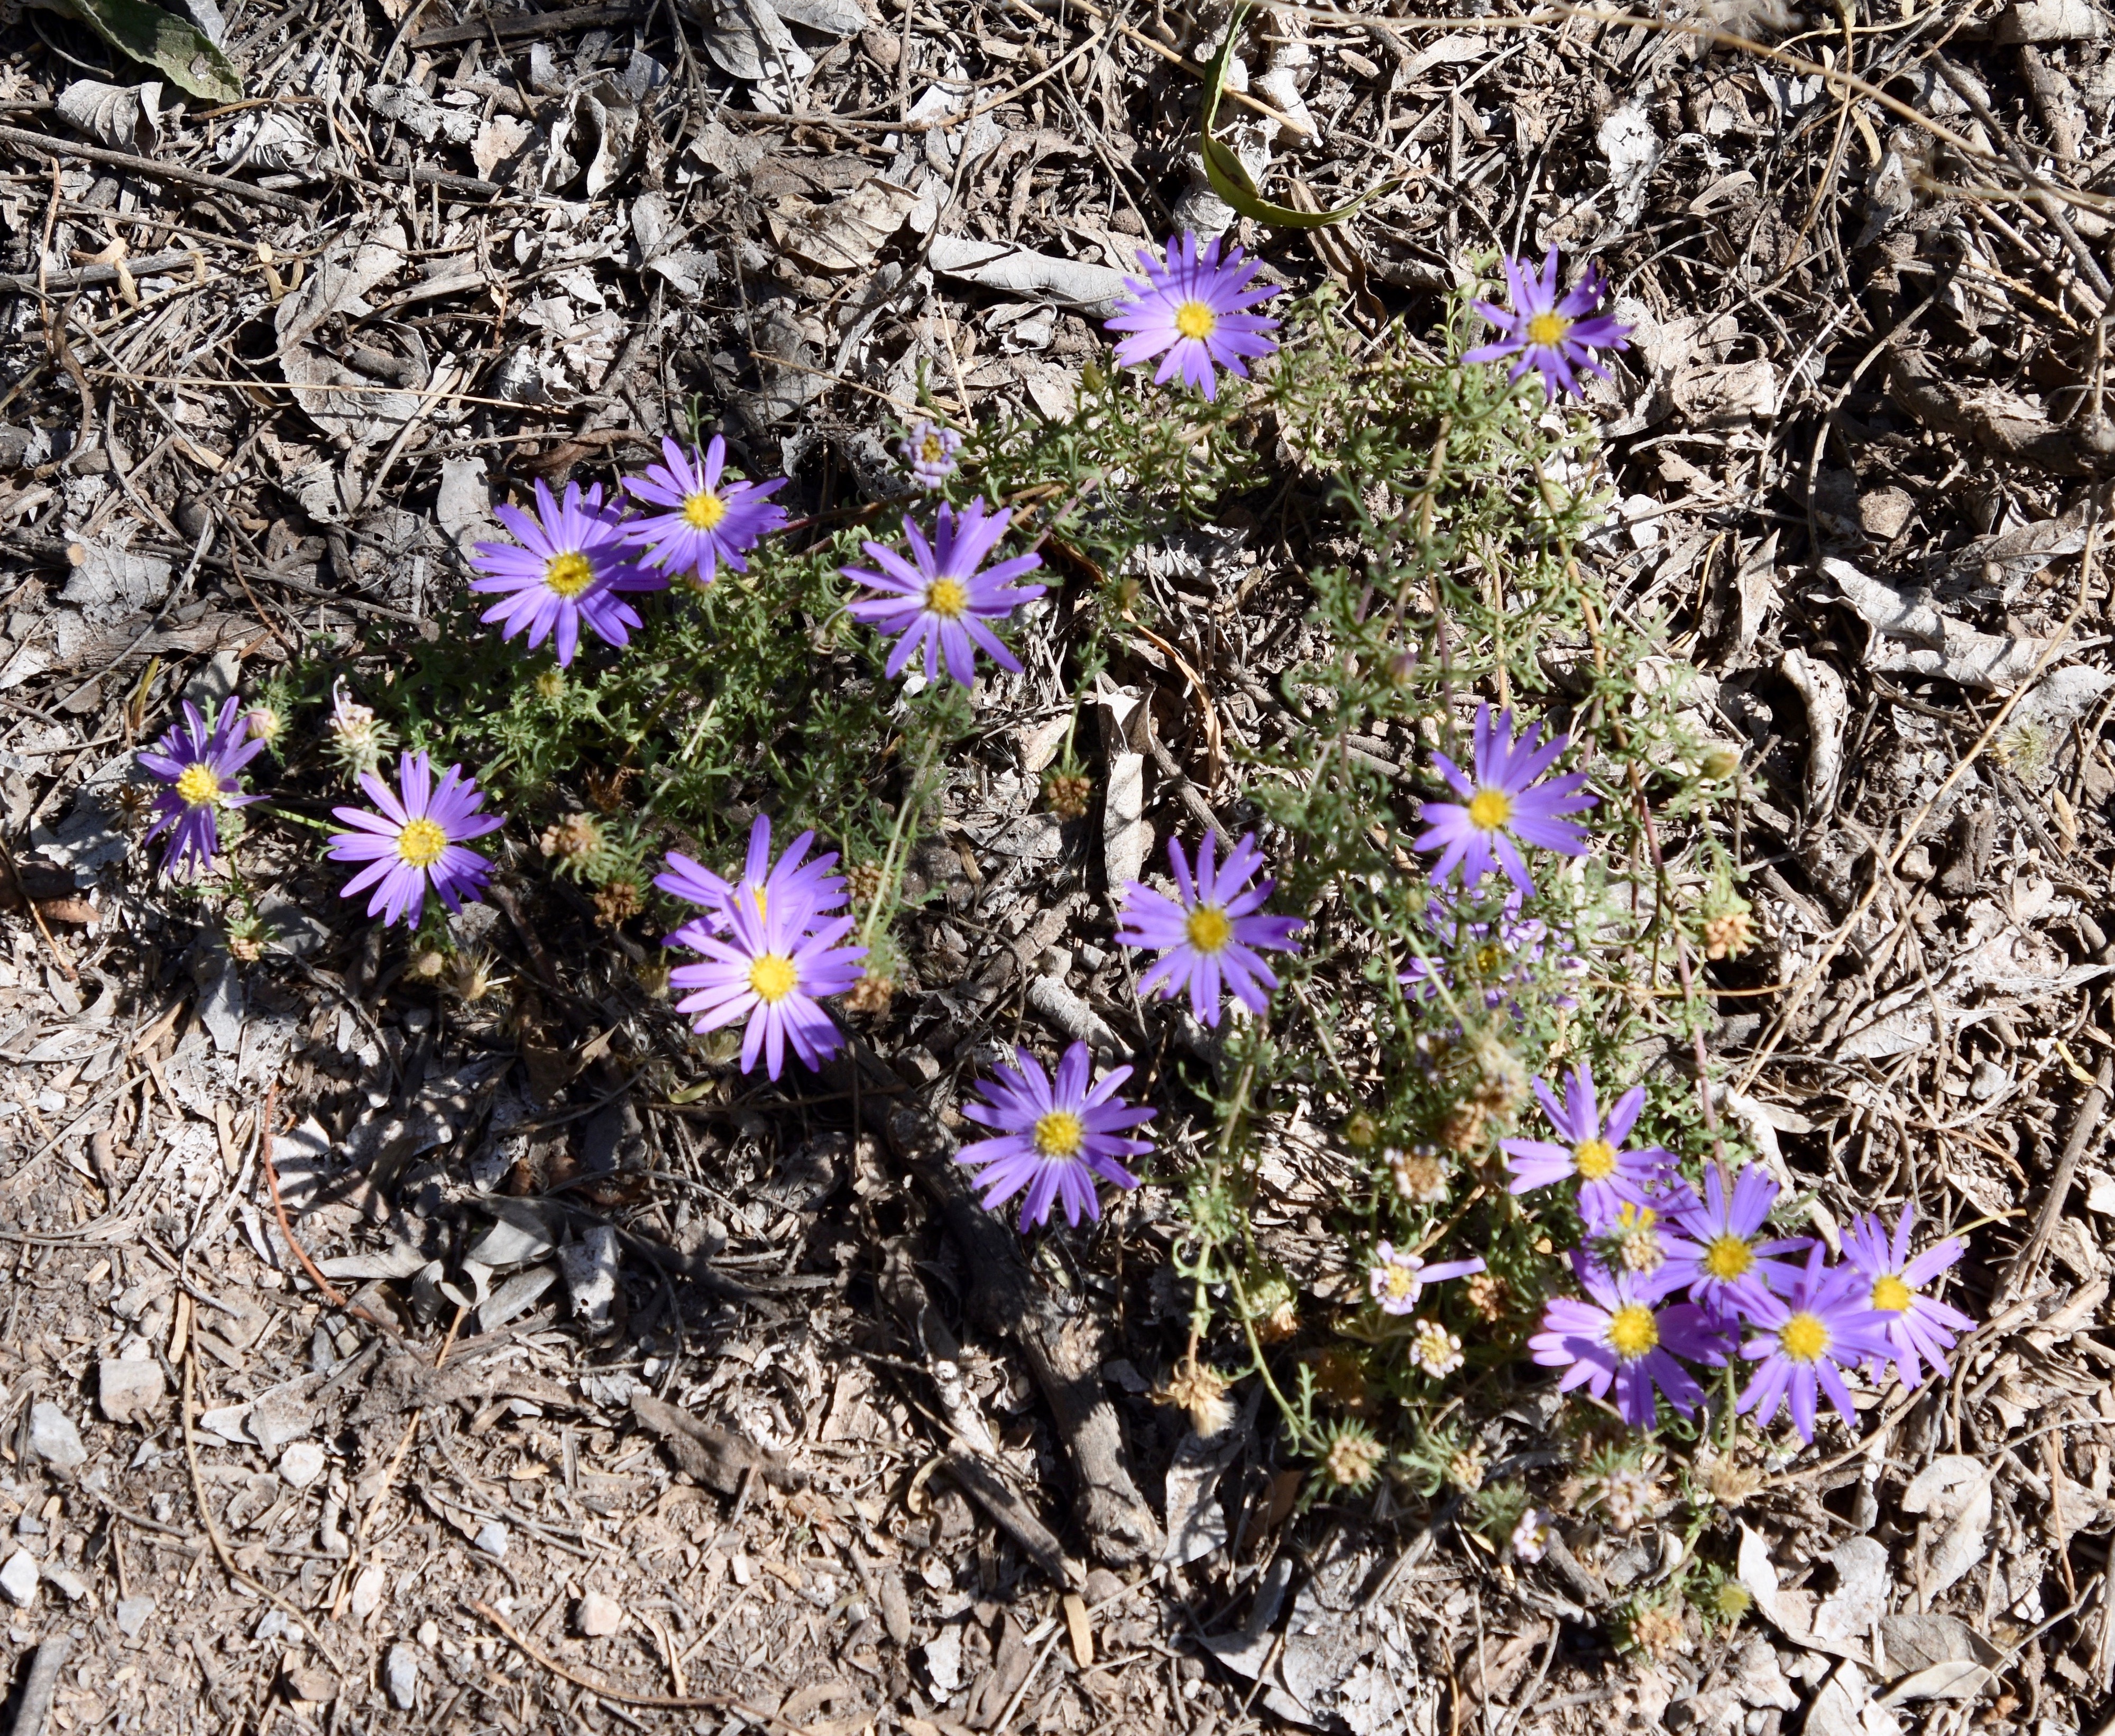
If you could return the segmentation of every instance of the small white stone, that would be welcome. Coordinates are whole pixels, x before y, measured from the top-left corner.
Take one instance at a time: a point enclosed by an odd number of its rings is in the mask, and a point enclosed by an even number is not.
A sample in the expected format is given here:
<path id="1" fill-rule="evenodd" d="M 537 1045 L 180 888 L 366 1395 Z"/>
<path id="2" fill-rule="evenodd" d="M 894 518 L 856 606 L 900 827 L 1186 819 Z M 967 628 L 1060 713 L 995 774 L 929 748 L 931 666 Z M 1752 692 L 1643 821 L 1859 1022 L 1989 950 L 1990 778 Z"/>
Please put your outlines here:
<path id="1" fill-rule="evenodd" d="M 17 1607 L 28 1608 L 36 1598 L 40 1578 L 37 1561 L 25 1551 L 17 1550 L 0 1568 L 0 1593 Z"/>
<path id="2" fill-rule="evenodd" d="M 440 1638 L 440 1632 L 437 1623 L 429 1619 L 421 1624 L 415 1633 L 418 1645 L 430 1651 L 438 1646 Z"/>
<path id="3" fill-rule="evenodd" d="M 623 1624 L 624 1611 L 614 1599 L 597 1590 L 590 1590 L 579 1601 L 575 1610 L 575 1624 L 577 1633 L 585 1637 L 602 1637 L 616 1633 Z"/>
<path id="4" fill-rule="evenodd" d="M 305 1490 L 317 1481 L 326 1469 L 326 1456 L 322 1446 L 312 1441 L 298 1441 L 288 1446 L 282 1454 L 277 1469 L 281 1478 L 296 1490 Z"/>
<path id="5" fill-rule="evenodd" d="M 145 1418 L 160 1404 L 166 1394 L 166 1385 L 159 1366 L 153 1362 L 104 1358 L 99 1366 L 99 1403 L 103 1414 L 111 1422 L 123 1424 Z"/>
<path id="6" fill-rule="evenodd" d="M 113 1608 L 113 1615 L 119 1631 L 127 1637 L 137 1637 L 155 1610 L 154 1601 L 151 1596 L 141 1596 L 117 1601 Z"/>
<path id="7" fill-rule="evenodd" d="M 480 1527 L 473 1539 L 474 1547 L 497 1559 L 503 1559 L 511 1541 L 509 1529 L 501 1521 L 487 1520 Z"/>
<path id="8" fill-rule="evenodd" d="M 386 1587 L 386 1571 L 380 1563 L 369 1563 L 357 1576 L 350 1596 L 349 1606 L 354 1619 L 364 1622 L 380 1606 Z"/>
<path id="9" fill-rule="evenodd" d="M 41 1401 L 32 1407 L 30 1441 L 32 1450 L 57 1469 L 70 1470 L 85 1463 L 88 1454 L 76 1425 L 57 1404 Z"/>
<path id="10" fill-rule="evenodd" d="M 387 1689 L 392 1704 L 400 1711 L 413 1711 L 416 1702 L 420 1672 L 417 1653 L 411 1646 L 400 1642 L 392 1646 L 388 1655 L 385 1669 Z"/>

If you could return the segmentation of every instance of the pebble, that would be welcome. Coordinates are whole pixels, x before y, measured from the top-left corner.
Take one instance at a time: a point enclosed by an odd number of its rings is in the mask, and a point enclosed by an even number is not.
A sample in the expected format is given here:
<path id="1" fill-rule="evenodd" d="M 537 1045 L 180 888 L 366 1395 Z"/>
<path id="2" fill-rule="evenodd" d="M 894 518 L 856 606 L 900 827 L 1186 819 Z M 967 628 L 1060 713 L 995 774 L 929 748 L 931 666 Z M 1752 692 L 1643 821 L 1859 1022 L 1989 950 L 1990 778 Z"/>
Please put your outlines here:
<path id="1" fill-rule="evenodd" d="M 415 1706 L 420 1672 L 416 1651 L 409 1644 L 400 1642 L 392 1646 L 387 1656 L 385 1669 L 387 1690 L 392 1706 L 401 1711 L 411 1711 Z"/>
<path id="2" fill-rule="evenodd" d="M 287 1446 L 282 1454 L 277 1467 L 279 1477 L 295 1490 L 304 1490 L 315 1483 L 325 1470 L 325 1453 L 320 1444 L 311 1441 L 299 1441 Z"/>
<path id="3" fill-rule="evenodd" d="M 36 1597 L 40 1577 L 36 1560 L 25 1552 L 18 1550 L 0 1566 L 0 1593 L 17 1607 L 28 1608 Z"/>
<path id="4" fill-rule="evenodd" d="M 380 1606 L 386 1587 L 386 1571 L 380 1563 L 371 1563 L 362 1570 L 355 1581 L 349 1601 L 349 1607 L 355 1620 L 365 1622 Z"/>
<path id="5" fill-rule="evenodd" d="M 57 1470 L 71 1470 L 85 1463 L 88 1455 L 76 1425 L 57 1404 L 46 1401 L 32 1406 L 30 1443 L 32 1450 Z"/>
<path id="6" fill-rule="evenodd" d="M 599 1591 L 590 1589 L 579 1600 L 575 1610 L 576 1631 L 584 1637 L 601 1637 L 617 1633 L 624 1622 L 624 1611 L 616 1600 Z"/>
<path id="7" fill-rule="evenodd" d="M 113 1617 L 120 1632 L 127 1637 L 137 1637 L 155 1610 L 154 1599 L 143 1596 L 119 1600 L 113 1606 Z"/>
<path id="8" fill-rule="evenodd" d="M 45 1564 L 43 1571 L 44 1578 L 58 1590 L 71 1602 L 79 1602 L 88 1596 L 89 1587 L 80 1575 L 62 1564 L 53 1562 Z"/>
<path id="9" fill-rule="evenodd" d="M 480 1527 L 473 1539 L 474 1547 L 497 1559 L 504 1559 L 511 1539 L 508 1527 L 497 1520 L 488 1520 Z"/>
<path id="10" fill-rule="evenodd" d="M 288 1631 L 288 1619 L 284 1612 L 276 1608 L 266 1610 L 259 1619 L 253 1636 L 261 1642 L 283 1638 Z"/>

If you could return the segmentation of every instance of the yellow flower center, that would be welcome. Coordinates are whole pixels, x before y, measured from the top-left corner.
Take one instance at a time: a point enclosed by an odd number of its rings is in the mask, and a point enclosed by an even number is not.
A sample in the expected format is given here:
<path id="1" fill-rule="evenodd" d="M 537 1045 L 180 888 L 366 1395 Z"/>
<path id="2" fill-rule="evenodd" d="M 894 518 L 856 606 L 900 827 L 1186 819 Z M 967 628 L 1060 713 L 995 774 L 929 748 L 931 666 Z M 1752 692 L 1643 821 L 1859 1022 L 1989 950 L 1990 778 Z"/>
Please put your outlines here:
<path id="1" fill-rule="evenodd" d="M 968 595 L 965 587 L 957 581 L 949 578 L 942 578 L 933 581 L 925 592 L 924 605 L 927 611 L 944 619 L 953 620 L 961 616 L 968 606 Z"/>
<path id="2" fill-rule="evenodd" d="M 401 830 L 397 843 L 397 851 L 401 860 L 411 866 L 422 868 L 429 866 L 441 857 L 447 845 L 447 837 L 443 827 L 429 819 L 417 818 L 408 821 Z"/>
<path id="3" fill-rule="evenodd" d="M 1596 1137 L 1582 1141 L 1574 1148 L 1575 1170 L 1582 1179 L 1591 1182 L 1603 1180 L 1615 1171 L 1616 1151 L 1607 1140 Z"/>
<path id="4" fill-rule="evenodd" d="M 1503 828 L 1512 817 L 1514 806 L 1510 797 L 1500 790 L 1486 788 L 1477 791 L 1468 805 L 1468 814 L 1471 824 L 1480 830 L 1491 831 Z"/>
<path id="5" fill-rule="evenodd" d="M 1415 1272 L 1406 1265 L 1390 1262 L 1383 1268 L 1382 1288 L 1390 1299 L 1401 1299 L 1414 1293 L 1420 1287 Z"/>
<path id="6" fill-rule="evenodd" d="M 177 780 L 174 788 L 178 797 L 189 806 L 198 807 L 217 802 L 222 792 L 219 778 L 209 767 L 203 764 L 193 764 L 184 769 Z"/>
<path id="7" fill-rule="evenodd" d="M 1218 315 L 1209 305 L 1197 299 L 1188 299 L 1179 304 L 1174 315 L 1174 324 L 1178 333 L 1184 339 L 1200 340 L 1209 338 L 1214 331 L 1218 322 Z"/>
<path id="8" fill-rule="evenodd" d="M 1546 312 L 1532 316 L 1526 323 L 1525 330 L 1529 342 L 1538 346 L 1555 347 L 1563 340 L 1570 328 L 1571 322 L 1555 312 Z"/>
<path id="9" fill-rule="evenodd" d="M 1796 1362 L 1811 1363 L 1819 1359 L 1830 1346 L 1832 1336 L 1828 1325 L 1814 1314 L 1804 1311 L 1793 1314 L 1778 1331 L 1782 1354 Z"/>
<path id="10" fill-rule="evenodd" d="M 798 982 L 798 969 L 788 956 L 767 953 L 755 958 L 749 973 L 749 987 L 766 1004 L 774 1004 L 794 990 Z"/>
<path id="11" fill-rule="evenodd" d="M 1047 1159 L 1067 1159 L 1076 1157 L 1082 1150 L 1085 1130 L 1080 1117 L 1067 1110 L 1052 1110 L 1038 1118 L 1034 1126 L 1031 1140 L 1038 1154 Z"/>
<path id="12" fill-rule="evenodd" d="M 727 502 L 711 490 L 702 490 L 686 497 L 681 515 L 688 526 L 700 531 L 710 531 L 723 521 L 728 511 Z"/>
<path id="13" fill-rule="evenodd" d="M 1913 1292 L 1900 1276 L 1886 1274 L 1874 1283 L 1870 1302 L 1870 1307 L 1876 1311 L 1891 1313 L 1901 1313 L 1908 1308 L 1913 1298 Z"/>
<path id="14" fill-rule="evenodd" d="M 1659 1339 L 1657 1323 L 1650 1309 L 1636 1303 L 1620 1307 L 1612 1314 L 1608 1330 L 1608 1342 L 1619 1356 L 1628 1361 L 1641 1357 L 1658 1346 Z"/>
<path id="15" fill-rule="evenodd" d="M 1222 908 L 1214 905 L 1200 905 L 1191 911 L 1185 925 L 1186 937 L 1192 948 L 1203 953 L 1216 953 L 1226 947 L 1232 938 L 1232 923 Z"/>
<path id="16" fill-rule="evenodd" d="M 937 464 L 945 461 L 948 455 L 943 438 L 936 432 L 928 434 L 920 443 L 920 451 L 921 461 L 928 464 Z"/>
<path id="17" fill-rule="evenodd" d="M 1745 1239 L 1727 1231 L 1714 1238 L 1707 1246 L 1702 1261 L 1705 1271 L 1714 1278 L 1729 1282 L 1742 1277 L 1751 1269 L 1755 1256 L 1750 1243 Z"/>
<path id="18" fill-rule="evenodd" d="M 547 588 L 558 597 L 569 599 L 578 596 L 592 585 L 594 577 L 591 563 L 584 553 L 574 551 L 560 554 L 548 562 L 544 580 Z"/>
<path id="19" fill-rule="evenodd" d="M 1479 976 L 1488 979 L 1497 976 L 1503 964 L 1505 955 L 1503 948 L 1495 943 L 1487 942 L 1475 948 L 1472 956 L 1472 968 Z"/>

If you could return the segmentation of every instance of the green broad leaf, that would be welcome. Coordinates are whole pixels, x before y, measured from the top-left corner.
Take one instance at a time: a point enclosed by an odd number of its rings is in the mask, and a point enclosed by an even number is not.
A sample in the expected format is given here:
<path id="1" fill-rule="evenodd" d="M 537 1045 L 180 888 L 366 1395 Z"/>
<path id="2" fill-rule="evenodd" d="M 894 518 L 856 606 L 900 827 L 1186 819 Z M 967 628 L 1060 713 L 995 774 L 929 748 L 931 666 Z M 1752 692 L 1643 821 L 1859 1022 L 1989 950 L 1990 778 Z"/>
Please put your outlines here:
<path id="1" fill-rule="evenodd" d="M 192 22 L 144 0 L 41 0 L 48 8 L 77 18 L 114 48 L 140 63 L 154 67 L 186 93 L 205 101 L 233 103 L 244 96 L 241 76 L 226 57 Z"/>
<path id="2" fill-rule="evenodd" d="M 1333 225 L 1347 219 L 1368 202 L 1401 185 L 1402 177 L 1391 177 L 1372 186 L 1345 204 L 1328 210 L 1310 212 L 1271 202 L 1261 197 L 1254 180 L 1236 152 L 1214 135 L 1217 110 L 1223 90 L 1227 62 L 1238 38 L 1246 3 L 1236 6 L 1225 39 L 1206 71 L 1200 126 L 1202 153 L 1208 181 L 1213 192 L 1236 212 L 1253 220 L 1278 227 L 1313 228 Z"/>

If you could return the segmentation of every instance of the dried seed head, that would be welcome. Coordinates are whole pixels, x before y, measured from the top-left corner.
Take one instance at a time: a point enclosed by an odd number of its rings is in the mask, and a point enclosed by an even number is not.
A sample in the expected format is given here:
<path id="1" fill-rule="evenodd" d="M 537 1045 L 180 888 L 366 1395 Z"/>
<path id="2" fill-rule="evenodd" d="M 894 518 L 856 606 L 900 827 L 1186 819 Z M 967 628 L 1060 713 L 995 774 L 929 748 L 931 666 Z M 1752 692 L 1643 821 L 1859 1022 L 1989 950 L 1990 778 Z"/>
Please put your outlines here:
<path id="1" fill-rule="evenodd" d="M 1353 1428 L 1340 1432 L 1324 1458 L 1324 1467 L 1331 1481 L 1340 1490 L 1352 1490 L 1361 1489 L 1372 1481 L 1386 1455 L 1381 1443 L 1360 1429 Z"/>
<path id="2" fill-rule="evenodd" d="M 1680 1605 L 1654 1605 L 1633 1610 L 1625 1624 L 1628 1642 L 1656 1662 L 1663 1661 L 1685 1646 L 1684 1625 Z"/>
<path id="3" fill-rule="evenodd" d="M 260 936 L 252 934 L 231 933 L 227 940 L 227 948 L 231 957 L 242 962 L 255 962 L 262 954 L 263 943 Z"/>
<path id="4" fill-rule="evenodd" d="M 1211 1438 L 1223 1431 L 1232 1420 L 1233 1408 L 1226 1397 L 1228 1383 L 1217 1371 L 1191 1358 L 1181 1366 L 1165 1385 L 1153 1394 L 1157 1402 L 1177 1405 L 1189 1413 L 1194 1431 L 1201 1438 Z"/>
<path id="5" fill-rule="evenodd" d="M 585 792 L 590 803 L 599 812 L 607 815 L 616 813 L 623 806 L 623 791 L 627 783 L 638 774 L 635 766 L 620 765 L 607 772 L 590 771 L 585 776 Z"/>
<path id="6" fill-rule="evenodd" d="M 154 798 L 154 791 L 146 785 L 126 783 L 118 785 L 113 792 L 113 799 L 121 816 L 128 825 L 135 825 L 145 819 L 152 806 Z"/>
<path id="7" fill-rule="evenodd" d="M 1713 1499 L 1728 1509 L 1739 1508 L 1760 1486 L 1760 1472 L 1736 1454 L 1707 1447 L 1697 1455 L 1697 1467 L 1704 1486 Z"/>
<path id="8" fill-rule="evenodd" d="M 1477 1040 L 1471 1049 L 1477 1071 L 1477 1081 L 1472 1094 L 1475 1100 L 1495 1116 L 1506 1116 L 1525 1098 L 1529 1086 L 1526 1071 L 1520 1061 L 1504 1045 L 1487 1038 Z"/>
<path id="9" fill-rule="evenodd" d="M 481 948 L 457 954 L 450 966 L 448 990 L 467 1004 L 475 1005 L 505 984 L 507 979 L 498 974 L 498 962 L 489 953 Z"/>
<path id="10" fill-rule="evenodd" d="M 1267 1343 L 1280 1343 L 1288 1340 L 1296 1334 L 1300 1324 L 1300 1316 L 1295 1303 L 1289 1300 L 1279 1302 L 1258 1324 L 1259 1337 Z"/>
<path id="11" fill-rule="evenodd" d="M 1392 1149 L 1386 1154 L 1397 1192 L 1404 1199 L 1413 1204 L 1434 1205 L 1444 1203 L 1449 1196 L 1452 1168 L 1433 1146 L 1420 1145 L 1406 1152 Z"/>
<path id="12" fill-rule="evenodd" d="M 1086 815 L 1093 795 L 1093 780 L 1086 775 L 1053 771 L 1045 775 L 1042 789 L 1048 809 L 1062 820 L 1076 820 Z"/>
<path id="13" fill-rule="evenodd" d="M 1755 935 L 1748 906 L 1744 902 L 1737 908 L 1707 918 L 1701 925 L 1707 959 L 1716 961 L 1729 957 L 1740 958 L 1753 946 Z"/>
<path id="14" fill-rule="evenodd" d="M 1614 1529 L 1627 1532 L 1651 1514 L 1658 1501 L 1658 1479 L 1649 1468 L 1624 1467 L 1611 1471 L 1601 1478 L 1596 1501 L 1604 1518 Z"/>
<path id="15" fill-rule="evenodd" d="M 1485 1141 L 1491 1112 L 1485 1105 L 1472 1098 L 1455 1105 L 1443 1118 L 1438 1129 L 1438 1143 L 1446 1149 L 1465 1156 L 1480 1150 Z"/>
<path id="16" fill-rule="evenodd" d="M 896 990 L 894 981 L 885 975 L 870 971 L 862 975 L 846 994 L 845 1003 L 847 1010 L 856 1014 L 877 1016 L 887 1013 Z"/>
<path id="17" fill-rule="evenodd" d="M 1463 1293 L 1470 1308 L 1481 1318 L 1489 1322 L 1495 1322 L 1504 1317 L 1510 1295 L 1506 1280 L 1498 1274 L 1485 1272 L 1474 1274 L 1466 1280 Z"/>
<path id="18" fill-rule="evenodd" d="M 859 903 L 871 903 L 883 892 L 887 872 L 879 861 L 865 861 L 850 865 L 844 871 L 848 890 L 852 899 Z"/>
<path id="19" fill-rule="evenodd" d="M 421 947 L 412 951 L 406 967 L 406 975 L 414 981 L 428 982 L 438 981 L 447 969 L 449 961 L 446 953 L 436 947 Z"/>
<path id="20" fill-rule="evenodd" d="M 1478 1446 L 1472 1444 L 1452 1455 L 1446 1470 L 1446 1477 L 1448 1483 L 1464 1494 L 1473 1494 L 1482 1487 L 1486 1469 L 1484 1456 Z"/>
<path id="21" fill-rule="evenodd" d="M 603 832 L 598 822 L 585 812 L 575 812 L 544 830 L 538 843 L 542 855 L 567 861 L 583 860 L 597 853 L 603 846 Z"/>
<path id="22" fill-rule="evenodd" d="M 623 876 L 610 879 L 594 894 L 594 901 L 600 922 L 613 929 L 638 914 L 643 907 L 640 889 L 636 881 Z"/>

